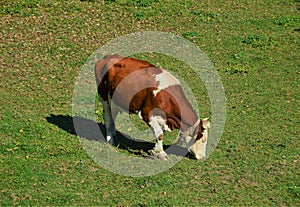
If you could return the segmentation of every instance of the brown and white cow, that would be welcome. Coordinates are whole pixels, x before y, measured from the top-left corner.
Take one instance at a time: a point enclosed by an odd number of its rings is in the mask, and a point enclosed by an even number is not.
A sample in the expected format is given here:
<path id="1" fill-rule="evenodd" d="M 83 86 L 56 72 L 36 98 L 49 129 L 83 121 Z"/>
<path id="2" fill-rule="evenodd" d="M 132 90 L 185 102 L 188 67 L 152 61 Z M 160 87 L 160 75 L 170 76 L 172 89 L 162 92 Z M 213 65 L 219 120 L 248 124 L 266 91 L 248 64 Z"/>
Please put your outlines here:
<path id="1" fill-rule="evenodd" d="M 124 111 L 131 113 L 138 114 L 152 129 L 156 139 L 156 143 L 154 149 L 150 151 L 153 155 L 161 159 L 167 159 L 168 157 L 163 148 L 164 130 L 172 130 L 175 128 L 180 129 L 180 140 L 185 142 L 189 151 L 198 159 L 205 159 L 205 154 L 208 134 L 208 128 L 210 128 L 210 123 L 207 119 L 199 120 L 191 105 L 185 96 L 179 81 L 175 77 L 165 70 L 156 67 L 148 62 L 132 58 L 115 55 L 108 55 L 96 62 L 95 69 L 95 73 L 99 96 L 103 105 L 104 118 L 106 129 L 106 135 L 107 142 L 115 144 L 116 135 L 114 121 L 119 111 Z"/>

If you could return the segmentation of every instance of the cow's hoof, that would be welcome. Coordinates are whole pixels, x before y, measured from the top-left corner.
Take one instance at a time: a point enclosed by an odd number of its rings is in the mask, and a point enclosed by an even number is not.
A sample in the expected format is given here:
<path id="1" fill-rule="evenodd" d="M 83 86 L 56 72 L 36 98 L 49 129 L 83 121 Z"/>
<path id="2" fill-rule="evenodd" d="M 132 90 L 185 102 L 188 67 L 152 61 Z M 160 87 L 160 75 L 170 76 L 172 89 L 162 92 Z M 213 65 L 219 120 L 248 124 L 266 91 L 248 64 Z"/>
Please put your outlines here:
<path id="1" fill-rule="evenodd" d="M 116 144 L 114 140 L 109 140 L 111 141 L 107 142 L 109 145 L 113 146 L 117 145 Z"/>
<path id="2" fill-rule="evenodd" d="M 158 153 L 157 158 L 163 160 L 168 160 L 169 158 L 166 152 L 163 151 L 163 152 Z"/>
<path id="3" fill-rule="evenodd" d="M 117 145 L 116 144 L 116 140 L 115 136 L 107 136 L 107 143 L 113 146 Z"/>
<path id="4" fill-rule="evenodd" d="M 179 138 L 176 143 L 177 145 L 181 146 L 185 143 L 184 138 Z"/>
<path id="5" fill-rule="evenodd" d="M 166 152 L 165 151 L 159 152 L 160 153 L 153 151 L 155 150 L 151 150 L 149 151 L 152 156 L 157 158 L 161 160 L 168 160 L 169 158 Z"/>

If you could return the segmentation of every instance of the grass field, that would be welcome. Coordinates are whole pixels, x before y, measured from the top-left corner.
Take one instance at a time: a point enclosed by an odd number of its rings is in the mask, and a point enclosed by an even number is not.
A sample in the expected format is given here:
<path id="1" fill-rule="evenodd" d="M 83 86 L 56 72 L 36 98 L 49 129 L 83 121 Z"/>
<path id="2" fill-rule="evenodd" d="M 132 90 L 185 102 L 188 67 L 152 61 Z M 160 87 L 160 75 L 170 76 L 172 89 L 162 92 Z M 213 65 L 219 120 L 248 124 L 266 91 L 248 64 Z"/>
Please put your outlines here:
<path id="1" fill-rule="evenodd" d="M 224 1 L 220 0 L 193 1 L 131 0 L 72 0 L 68 1 L 42 0 L 1 0 L 0 5 L 0 112 L 0 206 L 30 205 L 49 206 L 81 205 L 114 206 L 160 206 L 215 205 L 300 206 L 299 149 L 299 105 L 300 57 L 299 52 L 300 28 L 299 1 L 289 0 Z M 96 163 L 88 156 L 72 128 L 72 96 L 75 81 L 81 68 L 92 53 L 109 41 L 119 36 L 142 31 L 163 31 L 182 36 L 197 45 L 207 54 L 217 69 L 225 90 L 227 101 L 227 112 L 225 129 L 217 148 L 205 163 L 186 157 L 169 170 L 153 176 L 136 178 L 117 175 L 105 169 Z M 188 83 L 193 76 L 185 73 L 188 69 L 183 63 L 158 54 L 143 54 L 145 59 L 176 72 L 179 67 Z M 209 101 L 204 91 L 190 86 L 201 102 L 200 112 L 202 117 L 210 116 Z M 121 153 L 138 156 L 125 150 L 120 149 Z M 99 122 L 102 116 L 98 110 Z"/>

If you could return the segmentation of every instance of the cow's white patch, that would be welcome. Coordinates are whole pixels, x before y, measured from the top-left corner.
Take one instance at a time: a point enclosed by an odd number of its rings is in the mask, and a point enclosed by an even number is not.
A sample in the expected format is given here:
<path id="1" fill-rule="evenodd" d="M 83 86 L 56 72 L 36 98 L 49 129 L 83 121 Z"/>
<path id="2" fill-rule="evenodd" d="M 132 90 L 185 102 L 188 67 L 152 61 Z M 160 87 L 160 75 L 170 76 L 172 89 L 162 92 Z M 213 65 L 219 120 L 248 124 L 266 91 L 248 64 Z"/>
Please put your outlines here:
<path id="1" fill-rule="evenodd" d="M 180 85 L 180 83 L 178 79 L 176 78 L 170 73 L 164 70 L 162 70 L 162 72 L 156 75 L 155 78 L 156 81 L 160 83 L 159 84 L 156 90 L 153 91 L 154 96 L 156 96 L 161 90 L 169 87 L 170 86 L 176 85 Z"/>
<path id="2" fill-rule="evenodd" d="M 156 143 L 155 148 L 154 146 L 154 150 L 157 154 L 158 153 L 165 151 L 163 149 L 163 141 L 162 140 L 158 140 Z"/>
<path id="3" fill-rule="evenodd" d="M 209 129 L 211 127 L 210 122 L 208 119 L 210 118 L 204 118 L 203 120 L 202 118 L 203 126 L 205 129 Z M 207 132 L 207 131 L 206 130 L 206 132 Z"/>
<path id="4" fill-rule="evenodd" d="M 158 140 L 159 136 L 163 134 L 163 130 L 161 126 L 162 120 L 161 122 L 161 118 L 163 121 L 162 117 L 158 116 L 154 116 L 150 117 L 150 120 L 149 125 L 151 126 L 154 133 L 156 139 Z"/>
<path id="5" fill-rule="evenodd" d="M 208 134 L 208 130 L 210 127 L 210 121 L 209 123 L 208 119 L 203 119 L 202 122 L 203 122 L 203 126 L 204 130 L 203 133 L 203 137 L 195 142 L 192 146 L 188 148 L 191 153 L 199 160 L 203 160 L 205 158 L 206 154 L 206 150 Z"/>
<path id="6" fill-rule="evenodd" d="M 171 132 L 171 130 L 166 123 L 166 119 L 165 121 L 161 116 L 155 116 L 150 118 L 150 123 L 149 121 L 150 126 L 154 125 L 159 128 L 163 131 L 167 131 Z M 161 134 L 157 134 L 159 135 L 155 137 L 157 137 Z M 154 123 L 155 122 L 157 123 Z"/>
<path id="7" fill-rule="evenodd" d="M 166 123 L 166 119 L 165 121 L 161 116 L 156 116 L 156 119 L 158 123 L 164 131 L 167 131 L 171 132 L 171 130 Z"/>
<path id="8" fill-rule="evenodd" d="M 151 116 L 150 119 L 149 125 L 150 125 L 155 135 L 156 139 L 156 143 L 154 148 L 149 152 L 151 152 L 153 156 L 155 156 L 160 159 L 164 160 L 168 159 L 168 157 L 163 148 L 163 129 L 166 125 L 165 120 L 160 116 Z"/>
<path id="9" fill-rule="evenodd" d="M 196 141 L 189 149 L 189 150 L 196 158 L 196 159 L 200 160 L 204 159 L 206 155 L 206 151 L 207 139 L 205 139 L 201 138 L 201 139 Z"/>
<path id="10" fill-rule="evenodd" d="M 112 144 L 114 143 L 113 137 L 111 135 L 107 135 L 106 137 L 106 141 L 109 143 L 113 143 Z"/>
<path id="11" fill-rule="evenodd" d="M 143 118 L 141 114 L 141 111 L 140 111 L 137 113 L 140 119 L 144 119 Z"/>

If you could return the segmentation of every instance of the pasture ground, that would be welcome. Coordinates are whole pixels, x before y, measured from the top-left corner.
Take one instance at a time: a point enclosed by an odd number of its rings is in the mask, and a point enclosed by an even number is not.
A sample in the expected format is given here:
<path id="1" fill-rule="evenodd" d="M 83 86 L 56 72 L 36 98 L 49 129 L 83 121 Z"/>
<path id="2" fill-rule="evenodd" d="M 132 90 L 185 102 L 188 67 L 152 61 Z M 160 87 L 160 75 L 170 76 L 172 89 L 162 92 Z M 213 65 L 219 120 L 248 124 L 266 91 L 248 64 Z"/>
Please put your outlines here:
<path id="1" fill-rule="evenodd" d="M 0 206 L 23 205 L 57 206 L 66 205 L 148 206 L 225 205 L 252 205 L 299 206 L 300 187 L 299 172 L 299 89 L 300 63 L 299 50 L 300 28 L 299 1 L 288 0 L 226 1 L 211 1 L 111 0 L 74 0 L 66 1 L 44 0 L 1 0 L 0 5 L 0 98 Z M 180 35 L 198 45 L 208 56 L 216 66 L 225 89 L 227 100 L 227 121 L 223 135 L 214 153 L 204 163 L 185 158 L 168 171 L 149 177 L 134 178 L 117 175 L 106 170 L 89 158 L 72 129 L 72 93 L 77 75 L 88 57 L 97 49 L 113 38 L 139 31 L 155 31 L 169 32 Z M 185 73 L 184 64 L 158 54 L 141 54 L 145 59 L 169 69 L 179 69 L 189 82 L 193 75 Z M 192 87 L 193 91 L 200 100 L 202 117 L 210 116 L 209 106 L 205 92 Z M 139 156 L 124 150 L 119 150 L 132 156 Z"/>

